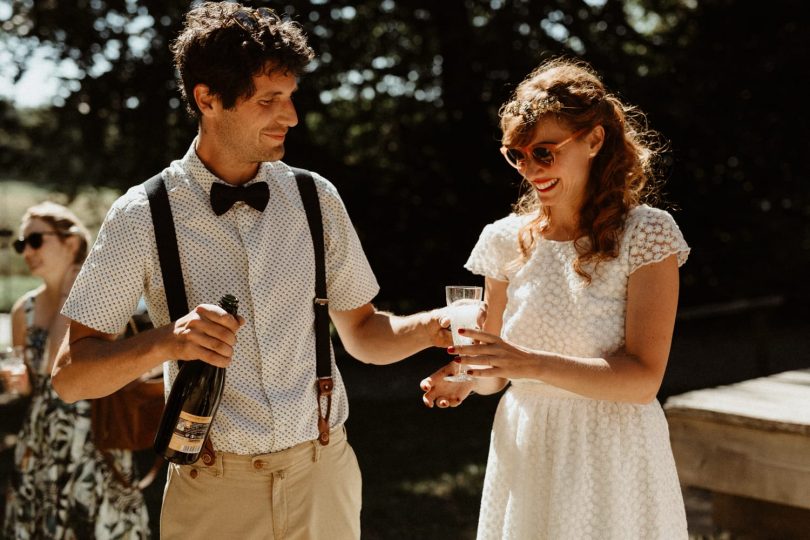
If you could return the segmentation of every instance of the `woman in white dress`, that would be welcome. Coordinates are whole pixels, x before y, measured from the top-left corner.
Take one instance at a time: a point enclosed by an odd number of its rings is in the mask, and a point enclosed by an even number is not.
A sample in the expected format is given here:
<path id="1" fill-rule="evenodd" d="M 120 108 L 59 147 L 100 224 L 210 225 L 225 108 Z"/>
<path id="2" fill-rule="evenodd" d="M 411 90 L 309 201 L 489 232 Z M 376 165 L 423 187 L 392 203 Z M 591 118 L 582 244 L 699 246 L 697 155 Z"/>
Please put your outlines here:
<path id="1" fill-rule="evenodd" d="M 511 99 L 501 108 L 502 152 L 529 186 L 512 214 L 485 227 L 465 267 L 485 277 L 488 312 L 482 331 L 464 330 L 477 344 L 448 349 L 457 359 L 422 382 L 427 406 L 456 406 L 472 393 L 493 394 L 509 385 L 500 402 L 493 427 L 478 528 L 478 539 L 687 539 L 685 512 L 663 412 L 656 398 L 668 360 L 678 299 L 678 270 L 690 251 L 670 214 L 643 204 L 654 188 L 652 166 L 657 150 L 652 133 L 645 129 L 642 115 L 608 92 L 590 67 L 578 61 L 556 59 L 543 63 L 519 85 Z M 460 365 L 472 365 L 473 383 L 450 383 L 442 379 Z"/>

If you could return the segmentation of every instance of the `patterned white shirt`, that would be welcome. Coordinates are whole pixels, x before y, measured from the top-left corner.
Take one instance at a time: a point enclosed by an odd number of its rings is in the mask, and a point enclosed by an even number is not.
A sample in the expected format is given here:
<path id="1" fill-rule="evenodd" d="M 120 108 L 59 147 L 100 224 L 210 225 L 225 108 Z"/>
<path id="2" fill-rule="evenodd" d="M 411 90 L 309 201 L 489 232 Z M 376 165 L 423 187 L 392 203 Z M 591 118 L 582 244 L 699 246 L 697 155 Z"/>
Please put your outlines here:
<path id="1" fill-rule="evenodd" d="M 182 160 L 172 162 L 163 172 L 178 238 L 180 257 L 189 309 L 202 303 L 216 303 L 225 294 L 233 294 L 239 301 L 239 312 L 247 321 L 239 331 L 232 362 L 227 371 L 225 390 L 211 430 L 211 440 L 216 450 L 247 455 L 277 451 L 317 437 L 317 412 L 313 299 L 315 264 L 310 230 L 292 170 L 282 161 L 263 163 L 251 183 L 267 181 L 271 199 L 262 213 L 239 201 L 223 216 L 215 216 L 208 200 L 212 183 L 221 181 L 197 158 L 195 140 Z M 143 294 L 156 327 L 170 322 L 149 205 L 143 185 L 133 187 L 113 204 L 62 311 L 66 316 L 99 331 L 111 334 L 121 332 Z M 351 310 L 370 302 L 380 290 L 349 217 L 334 185 L 314 173 L 323 216 L 328 298 L 331 310 Z M 332 353 L 334 386 L 330 423 L 335 428 L 349 417 L 346 391 Z M 164 363 L 164 376 L 172 382 L 177 374 L 176 362 Z"/>

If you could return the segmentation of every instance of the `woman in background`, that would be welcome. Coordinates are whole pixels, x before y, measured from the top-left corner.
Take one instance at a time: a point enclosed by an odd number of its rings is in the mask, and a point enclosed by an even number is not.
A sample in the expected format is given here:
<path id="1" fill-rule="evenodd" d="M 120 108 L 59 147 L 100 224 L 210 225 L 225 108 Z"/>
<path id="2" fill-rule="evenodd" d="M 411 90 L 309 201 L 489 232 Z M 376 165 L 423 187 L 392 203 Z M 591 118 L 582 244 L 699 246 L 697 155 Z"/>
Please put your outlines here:
<path id="1" fill-rule="evenodd" d="M 23 256 L 31 274 L 43 280 L 42 286 L 26 293 L 14 304 L 11 314 L 13 346 L 24 346 L 26 352 L 27 376 L 4 381 L 15 391 L 32 396 L 15 449 L 15 466 L 8 492 L 3 536 L 7 538 L 36 539 L 149 538 L 147 513 L 141 492 L 127 482 L 133 475 L 132 453 L 127 451 L 108 451 L 106 459 L 93 445 L 90 434 L 90 403 L 86 401 L 66 405 L 53 391 L 50 381 L 52 363 L 67 328 L 66 319 L 59 313 L 88 250 L 91 236 L 78 218 L 65 207 L 49 201 L 28 208 L 22 219 L 19 238 L 13 244 L 16 251 Z M 123 482 L 111 473 L 111 465 L 122 473 Z"/>
<path id="2" fill-rule="evenodd" d="M 500 112 L 503 156 L 522 176 L 528 188 L 512 214 L 485 227 L 465 267 L 485 277 L 488 312 L 483 331 L 465 330 L 477 344 L 449 349 L 461 364 L 480 366 L 470 370 L 475 382 L 449 383 L 442 376 L 453 371 L 453 363 L 422 382 L 427 406 L 456 406 L 472 392 L 491 395 L 511 383 L 500 402 L 493 426 L 478 528 L 478 539 L 687 539 L 685 512 L 663 412 L 656 398 L 668 360 L 678 299 L 678 270 L 690 251 L 671 215 L 642 203 L 653 187 L 651 163 L 656 154 L 653 134 L 645 130 L 642 115 L 607 91 L 597 75 L 583 62 L 558 59 L 543 63 L 522 82 Z"/>

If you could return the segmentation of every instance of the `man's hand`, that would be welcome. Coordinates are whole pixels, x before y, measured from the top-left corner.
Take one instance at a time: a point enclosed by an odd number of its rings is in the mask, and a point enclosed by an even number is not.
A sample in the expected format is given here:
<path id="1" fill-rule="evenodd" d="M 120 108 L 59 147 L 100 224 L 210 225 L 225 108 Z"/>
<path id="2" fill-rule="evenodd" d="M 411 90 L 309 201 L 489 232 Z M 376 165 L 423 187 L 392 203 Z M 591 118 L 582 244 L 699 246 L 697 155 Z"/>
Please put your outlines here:
<path id="1" fill-rule="evenodd" d="M 200 360 L 219 367 L 226 367 L 230 364 L 234 346 L 236 342 L 236 333 L 245 321 L 241 316 L 234 317 L 219 306 L 211 304 L 200 304 L 189 313 L 175 322 L 172 328 L 173 343 L 170 344 L 171 352 L 168 358 L 182 360 Z"/>
<path id="2" fill-rule="evenodd" d="M 452 345 L 452 336 L 450 330 L 450 320 L 442 307 L 431 311 L 427 313 L 429 319 L 425 326 L 426 331 L 432 346 L 445 348 Z"/>
<path id="3" fill-rule="evenodd" d="M 445 348 L 453 345 L 452 338 L 452 334 L 450 330 L 451 321 L 446 312 L 446 308 L 438 308 L 428 313 L 430 320 L 426 327 L 430 337 L 431 342 L 434 346 Z M 481 308 L 477 317 L 477 326 L 482 329 L 487 316 L 487 307 L 486 303 L 482 303 Z"/>

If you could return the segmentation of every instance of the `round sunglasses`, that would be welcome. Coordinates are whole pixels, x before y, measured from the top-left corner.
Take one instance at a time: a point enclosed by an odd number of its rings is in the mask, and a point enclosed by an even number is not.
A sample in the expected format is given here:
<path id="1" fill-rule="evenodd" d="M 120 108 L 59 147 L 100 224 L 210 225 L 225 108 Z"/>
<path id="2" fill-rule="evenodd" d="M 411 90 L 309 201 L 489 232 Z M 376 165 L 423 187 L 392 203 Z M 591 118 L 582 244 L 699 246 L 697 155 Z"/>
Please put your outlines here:
<path id="1" fill-rule="evenodd" d="M 59 236 L 61 237 L 66 235 L 55 232 L 34 232 L 26 236 L 18 239 L 13 242 L 13 248 L 18 254 L 22 254 L 24 252 L 26 244 L 35 250 L 39 249 L 43 244 L 44 236 L 48 235 Z"/>
<path id="2" fill-rule="evenodd" d="M 565 145 L 587 131 L 587 129 L 581 129 L 557 144 L 541 143 L 532 146 L 516 147 L 509 147 L 503 146 L 499 149 L 509 164 L 517 169 L 524 165 L 526 161 L 529 157 L 537 163 L 547 167 L 553 165 L 556 153 Z"/>

